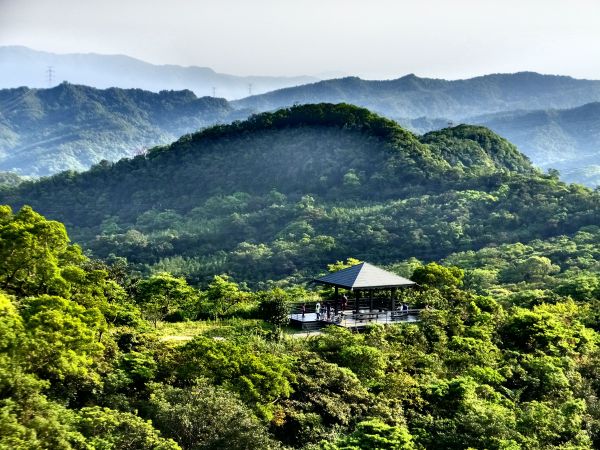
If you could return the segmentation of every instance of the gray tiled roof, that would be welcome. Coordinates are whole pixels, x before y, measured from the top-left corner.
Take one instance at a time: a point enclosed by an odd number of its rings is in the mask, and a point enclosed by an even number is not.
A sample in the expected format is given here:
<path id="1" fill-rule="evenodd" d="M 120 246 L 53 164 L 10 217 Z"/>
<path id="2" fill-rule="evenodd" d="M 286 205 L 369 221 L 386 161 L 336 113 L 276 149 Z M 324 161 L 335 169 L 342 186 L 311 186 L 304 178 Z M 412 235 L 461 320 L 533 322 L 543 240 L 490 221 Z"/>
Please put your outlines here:
<path id="1" fill-rule="evenodd" d="M 368 263 L 361 263 L 351 267 L 329 274 L 314 280 L 315 282 L 325 284 L 351 289 L 387 288 L 414 285 L 415 282 L 379 268 Z"/>

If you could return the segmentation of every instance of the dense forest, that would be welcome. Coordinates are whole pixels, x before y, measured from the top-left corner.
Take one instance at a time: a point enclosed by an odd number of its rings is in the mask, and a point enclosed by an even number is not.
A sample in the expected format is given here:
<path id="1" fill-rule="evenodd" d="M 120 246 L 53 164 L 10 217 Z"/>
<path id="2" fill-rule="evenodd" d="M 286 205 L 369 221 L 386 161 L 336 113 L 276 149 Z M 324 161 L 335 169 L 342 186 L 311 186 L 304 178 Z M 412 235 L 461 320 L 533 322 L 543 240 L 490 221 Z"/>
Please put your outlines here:
<path id="1" fill-rule="evenodd" d="M 412 257 L 435 261 L 453 253 L 489 246 L 574 234 L 584 227 L 600 223 L 600 194 L 581 186 L 564 184 L 553 174 L 541 175 L 513 145 L 485 128 L 464 125 L 416 136 L 388 120 L 355 106 L 322 104 L 300 106 L 254 116 L 247 121 L 213 127 L 185 137 L 169 146 L 152 149 L 147 155 L 99 165 L 82 174 L 67 172 L 42 180 L 0 190 L 0 201 L 18 209 L 27 203 L 50 218 L 66 223 L 74 240 L 98 258 L 124 257 L 141 273 L 169 272 L 205 286 L 215 274 L 225 273 L 258 287 L 283 286 L 313 274 L 330 262 L 351 256 L 383 265 Z"/>
<path id="2" fill-rule="evenodd" d="M 385 326 L 371 325 L 360 335 L 334 325 L 311 337 L 282 333 L 290 301 L 326 299 L 330 292 L 308 292 L 300 285 L 251 291 L 221 274 L 200 291 L 185 280 L 163 272 L 142 278 L 117 257 L 109 264 L 86 257 L 77 246 L 70 244 L 65 228 L 26 207 L 16 212 L 5 206 L 0 209 L 0 449 L 170 449 L 396 449 L 591 449 L 600 446 L 600 367 L 598 299 L 600 295 L 600 227 L 588 226 L 573 235 L 491 247 L 449 255 L 443 265 L 410 259 L 393 263 L 389 268 L 410 277 L 420 286 L 403 292 L 403 300 L 423 309 L 420 322 Z M 347 266 L 339 261 L 330 270 Z"/>
<path id="3" fill-rule="evenodd" d="M 149 147 L 171 142 L 183 134 L 211 125 L 247 115 L 243 112 L 235 112 L 226 100 L 209 97 L 198 98 L 190 91 L 163 91 L 156 93 L 135 89 L 122 89 L 114 88 L 102 90 L 68 83 L 63 83 L 51 89 L 33 89 L 24 87 L 0 90 L 0 171 L 12 171 L 24 175 L 43 176 L 66 170 L 84 170 L 103 160 L 115 160 L 142 152 Z"/>

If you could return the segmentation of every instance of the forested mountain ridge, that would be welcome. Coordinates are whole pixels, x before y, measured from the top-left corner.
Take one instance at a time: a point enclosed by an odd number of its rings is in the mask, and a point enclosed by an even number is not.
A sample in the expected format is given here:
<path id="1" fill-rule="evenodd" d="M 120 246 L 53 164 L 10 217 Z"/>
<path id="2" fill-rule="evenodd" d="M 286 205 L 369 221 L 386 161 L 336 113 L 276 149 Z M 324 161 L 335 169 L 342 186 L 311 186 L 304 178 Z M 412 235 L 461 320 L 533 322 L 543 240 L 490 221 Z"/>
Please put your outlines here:
<path id="1" fill-rule="evenodd" d="M 450 80 L 421 78 L 412 74 L 393 80 L 365 80 L 355 77 L 327 80 L 253 96 L 232 102 L 233 107 L 247 108 L 257 111 L 267 111 L 289 106 L 298 103 L 343 102 L 357 105 L 394 119 L 404 118 L 411 119 L 422 117 L 461 120 L 473 116 L 510 110 L 527 109 L 571 108 L 594 101 L 600 101 L 600 81 L 575 79 L 567 76 L 544 75 L 532 72 L 522 72 L 511 74 L 495 74 L 460 80 Z"/>
<path id="2" fill-rule="evenodd" d="M 0 192 L 0 202 L 17 207 L 28 203 L 51 218 L 66 222 L 74 239 L 103 258 L 112 253 L 124 256 L 144 270 L 168 270 L 200 283 L 215 273 L 228 273 L 251 282 L 302 276 L 322 267 L 324 261 L 340 259 L 349 254 L 378 263 L 394 262 L 408 254 L 427 259 L 441 258 L 453 252 L 498 243 L 524 241 L 575 232 L 600 220 L 599 195 L 580 186 L 563 184 L 551 176 L 542 176 L 514 146 L 484 127 L 461 126 L 417 136 L 367 110 L 348 105 L 302 105 L 252 117 L 247 121 L 212 127 L 135 158 L 99 165 L 82 174 L 66 173 Z"/>
<path id="3" fill-rule="evenodd" d="M 184 134 L 221 121 L 228 121 L 237 116 L 226 100 L 209 97 L 198 98 L 190 91 L 165 91 L 154 93 L 137 89 L 122 89 L 114 88 L 101 90 L 85 86 L 63 83 L 51 89 L 37 89 L 21 88 L 0 90 L 0 171 L 12 171 L 25 175 L 48 175 L 64 170 L 84 170 L 104 159 L 113 160 L 132 155 L 148 147 L 171 142 Z"/>
<path id="4" fill-rule="evenodd" d="M 521 151 L 526 154 L 540 167 L 557 169 L 568 179 L 594 186 L 600 184 L 600 101 L 568 109 L 549 109 L 533 111 L 512 111 L 471 118 L 468 123 L 485 125 L 505 137 L 518 146 Z"/>
<path id="5" fill-rule="evenodd" d="M 541 169 L 557 168 L 567 181 L 579 182 L 594 187 L 600 180 L 600 163 L 598 156 L 600 129 L 600 103 L 593 103 L 568 109 L 555 109 L 560 105 L 594 100 L 596 82 L 525 73 L 508 75 L 497 75 L 457 81 L 431 80 L 410 76 L 394 81 L 366 81 L 355 78 L 336 80 L 315 84 L 315 91 L 304 100 L 316 101 L 343 99 L 371 107 L 418 134 L 462 123 L 485 125 L 513 142 Z M 85 170 L 104 159 L 112 161 L 131 156 L 149 147 L 172 142 L 184 134 L 194 132 L 204 127 L 248 117 L 253 110 L 269 109 L 268 105 L 251 104 L 264 97 L 258 96 L 247 98 L 249 109 L 240 109 L 246 100 L 234 102 L 209 97 L 197 98 L 189 91 L 164 91 L 157 94 L 137 89 L 110 89 L 102 90 L 70 84 L 64 84 L 51 89 L 31 89 L 25 88 L 0 90 L 0 171 L 10 171 L 27 176 L 46 176 L 65 170 Z M 456 117 L 455 113 L 465 105 L 471 115 Z M 396 111 L 392 106 L 396 100 L 401 111 Z M 273 96 L 285 95 L 276 91 Z M 537 81 L 540 87 L 531 87 Z M 544 109 L 532 110 L 538 105 Z M 499 112 L 481 114 L 490 110 Z M 285 100 L 281 104 L 293 104 Z M 515 107 L 525 109 L 507 110 Z"/>

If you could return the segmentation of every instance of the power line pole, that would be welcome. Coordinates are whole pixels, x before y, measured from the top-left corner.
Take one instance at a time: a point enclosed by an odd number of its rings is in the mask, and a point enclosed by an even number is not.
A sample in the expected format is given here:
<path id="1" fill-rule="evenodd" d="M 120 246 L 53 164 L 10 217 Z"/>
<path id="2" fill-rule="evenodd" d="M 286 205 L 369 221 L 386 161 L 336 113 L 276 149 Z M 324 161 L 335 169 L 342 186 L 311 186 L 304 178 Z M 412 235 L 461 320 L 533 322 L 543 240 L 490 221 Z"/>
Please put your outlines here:
<path id="1" fill-rule="evenodd" d="M 53 83 L 54 74 L 55 72 L 53 68 L 53 66 L 48 66 L 46 71 L 48 84 L 48 87 L 52 87 Z"/>

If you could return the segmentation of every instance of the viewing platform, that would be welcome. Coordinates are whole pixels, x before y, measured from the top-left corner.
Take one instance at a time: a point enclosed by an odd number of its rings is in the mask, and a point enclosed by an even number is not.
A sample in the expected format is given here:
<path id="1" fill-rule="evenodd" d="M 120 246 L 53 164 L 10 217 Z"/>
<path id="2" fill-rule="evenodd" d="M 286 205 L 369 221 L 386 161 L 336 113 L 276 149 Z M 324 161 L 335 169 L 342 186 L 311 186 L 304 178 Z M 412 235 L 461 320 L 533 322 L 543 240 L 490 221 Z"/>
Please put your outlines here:
<path id="1" fill-rule="evenodd" d="M 341 312 L 336 315 L 331 314 L 329 319 L 322 317 L 317 318 L 316 312 L 306 313 L 303 316 L 301 312 L 295 312 L 290 315 L 290 324 L 292 327 L 306 331 L 318 330 L 326 326 L 333 325 L 350 329 L 354 331 L 362 331 L 370 324 L 384 324 L 382 325 L 405 323 L 418 322 L 421 309 L 396 310 L 394 311 L 371 311 L 368 309 L 362 309 L 358 311 L 347 311 Z"/>

